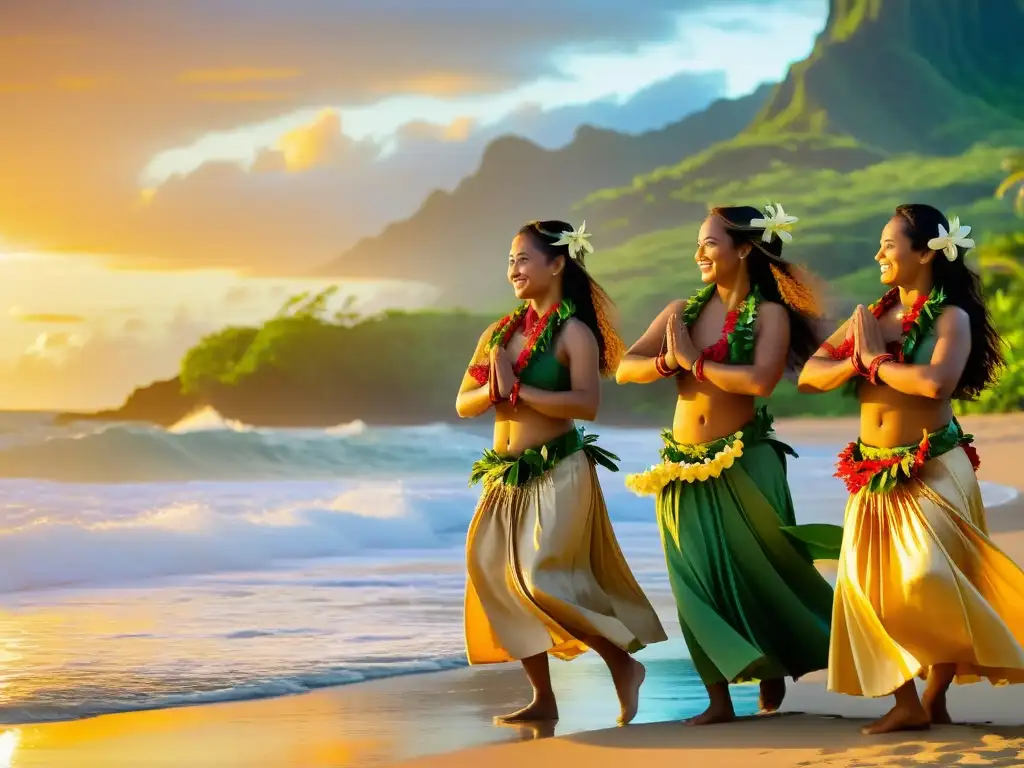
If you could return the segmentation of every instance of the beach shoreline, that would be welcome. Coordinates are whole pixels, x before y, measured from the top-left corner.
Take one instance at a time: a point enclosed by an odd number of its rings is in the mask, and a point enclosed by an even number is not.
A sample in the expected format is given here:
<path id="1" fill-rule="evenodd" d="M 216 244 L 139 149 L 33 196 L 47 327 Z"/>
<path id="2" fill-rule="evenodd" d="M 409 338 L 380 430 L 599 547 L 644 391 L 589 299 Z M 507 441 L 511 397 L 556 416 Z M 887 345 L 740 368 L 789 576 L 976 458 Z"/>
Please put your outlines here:
<path id="1" fill-rule="evenodd" d="M 555 665 L 563 716 L 553 733 L 493 727 L 491 717 L 513 707 L 529 693 L 518 666 L 471 668 L 394 677 L 282 697 L 115 714 L 64 722 L 0 726 L 0 745 L 14 743 L 15 766 L 141 765 L 333 767 L 383 765 L 409 760 L 416 765 L 472 766 L 484 759 L 494 766 L 527 760 L 543 766 L 573 758 L 602 764 L 594 749 L 612 747 L 644 749 L 644 740 L 663 745 L 635 755 L 653 767 L 660 759 L 721 761 L 723 754 L 752 765 L 791 765 L 795 762 L 764 762 L 766 749 L 799 762 L 843 745 L 853 760 L 867 760 L 879 742 L 864 742 L 853 719 L 881 714 L 888 702 L 835 696 L 824 692 L 820 675 L 792 686 L 784 711 L 809 713 L 701 730 L 700 735 L 656 721 L 673 718 L 672 687 L 688 670 L 672 667 L 670 657 L 679 650 L 678 629 L 668 622 L 670 638 L 648 678 L 638 723 L 626 729 L 601 730 L 614 722 L 614 696 L 602 666 L 593 659 L 568 665 Z M 1024 437 L 1024 414 L 963 418 L 964 428 L 975 435 L 981 456 L 980 480 L 1022 490 L 1024 481 L 1012 455 Z M 1024 712 L 1024 692 L 1017 687 L 995 689 L 983 684 L 954 689 L 950 704 L 956 720 L 1014 725 L 1008 712 Z M 775 426 L 781 438 L 795 444 L 834 444 L 856 436 L 857 419 L 780 419 Z M 1019 494 L 990 510 L 989 525 L 998 544 L 1019 563 L 1024 560 L 1024 497 Z M 941 729 L 925 734 L 885 737 L 887 744 L 918 743 L 924 755 L 939 742 L 958 741 L 974 751 L 994 742 L 976 730 Z M 998 737 L 1009 743 L 1024 736 L 1011 729 Z M 794 731 L 816 732 L 821 739 L 797 739 Z M 834 756 L 820 764 L 846 765 Z M 501 745 L 526 740 L 535 744 Z M 560 736 L 536 742 L 539 736 Z"/>

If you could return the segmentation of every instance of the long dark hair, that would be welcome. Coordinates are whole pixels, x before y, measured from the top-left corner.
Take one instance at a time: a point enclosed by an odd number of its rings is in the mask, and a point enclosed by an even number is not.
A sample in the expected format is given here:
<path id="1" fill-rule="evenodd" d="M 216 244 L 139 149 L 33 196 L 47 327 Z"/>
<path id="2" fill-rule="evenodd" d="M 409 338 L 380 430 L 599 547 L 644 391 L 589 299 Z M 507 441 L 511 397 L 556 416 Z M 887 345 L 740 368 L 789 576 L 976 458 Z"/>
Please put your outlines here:
<path id="1" fill-rule="evenodd" d="M 588 272 L 582 262 L 572 257 L 567 244 L 554 245 L 564 232 L 569 232 L 575 229 L 571 224 L 558 220 L 530 221 L 519 229 L 518 234 L 528 236 L 537 248 L 545 254 L 549 262 L 559 256 L 564 257 L 565 265 L 562 274 L 562 296 L 575 306 L 575 317 L 585 324 L 594 334 L 600 350 L 600 370 L 603 375 L 612 375 L 626 349 L 614 327 L 614 304 L 604 290 Z"/>
<path id="2" fill-rule="evenodd" d="M 931 261 L 933 284 L 944 292 L 947 305 L 959 307 L 966 312 L 970 320 L 971 346 L 969 357 L 952 397 L 956 399 L 968 400 L 977 398 L 984 389 L 995 382 L 1004 363 L 1001 338 L 996 331 L 984 301 L 980 277 L 965 263 L 966 249 L 957 246 L 958 251 L 956 260 L 949 261 L 943 252 L 938 252 Z M 910 241 L 912 249 L 916 252 L 929 251 L 928 240 L 939 236 L 940 224 L 948 233 L 950 226 L 947 217 L 934 207 L 924 204 L 906 204 L 896 207 L 894 216 L 902 220 L 904 232 Z"/>
<path id="3" fill-rule="evenodd" d="M 815 327 L 817 318 L 817 303 L 807 274 L 782 258 L 783 241 L 776 235 L 768 243 L 761 240 L 765 229 L 751 226 L 751 219 L 764 218 L 765 212 L 749 206 L 712 207 L 710 214 L 721 218 L 733 244 L 737 247 L 745 243 L 751 245 L 746 261 L 751 288 L 757 287 L 763 299 L 783 306 L 788 314 L 790 327 L 789 365 L 794 369 L 800 368 L 819 346 L 819 334 Z"/>

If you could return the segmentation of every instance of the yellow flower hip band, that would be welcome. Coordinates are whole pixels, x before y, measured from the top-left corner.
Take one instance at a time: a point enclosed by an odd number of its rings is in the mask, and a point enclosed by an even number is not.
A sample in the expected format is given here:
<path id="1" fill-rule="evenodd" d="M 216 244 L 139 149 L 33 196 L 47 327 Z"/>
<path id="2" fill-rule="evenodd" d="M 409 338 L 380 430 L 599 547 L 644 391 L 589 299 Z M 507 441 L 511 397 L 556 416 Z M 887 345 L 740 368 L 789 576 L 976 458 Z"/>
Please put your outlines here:
<path id="1" fill-rule="evenodd" d="M 771 439 L 773 419 L 764 405 L 757 409 L 754 419 L 741 430 L 722 438 L 707 443 L 691 444 L 678 443 L 668 429 L 662 433 L 664 445 L 660 453 L 662 461 L 643 472 L 626 476 L 625 483 L 628 489 L 638 495 L 658 495 L 665 486 L 674 481 L 693 483 L 717 478 L 743 455 L 744 445 Z M 796 455 L 789 446 L 778 443 L 787 454 Z"/>
<path id="2" fill-rule="evenodd" d="M 656 495 L 672 481 L 700 482 L 719 477 L 724 470 L 730 468 L 743 453 L 743 431 L 738 431 L 732 435 L 709 443 L 697 444 L 683 444 L 672 442 L 671 434 L 662 434 L 666 444 L 662 452 L 662 461 L 641 473 L 627 475 L 625 479 L 626 488 L 639 496 Z M 677 453 L 683 455 L 678 459 L 665 457 Z"/>

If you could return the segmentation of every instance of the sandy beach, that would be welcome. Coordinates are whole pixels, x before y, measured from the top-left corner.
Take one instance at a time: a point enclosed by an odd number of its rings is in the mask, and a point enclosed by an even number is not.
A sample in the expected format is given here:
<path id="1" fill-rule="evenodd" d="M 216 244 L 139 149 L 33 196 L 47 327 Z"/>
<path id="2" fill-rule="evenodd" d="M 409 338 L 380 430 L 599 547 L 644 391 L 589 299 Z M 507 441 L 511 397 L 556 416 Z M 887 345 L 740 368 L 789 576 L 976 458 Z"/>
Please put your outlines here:
<path id="1" fill-rule="evenodd" d="M 993 688 L 985 684 L 954 688 L 949 705 L 957 725 L 919 733 L 870 738 L 859 735 L 859 720 L 883 713 L 890 701 L 853 699 L 825 693 L 821 675 L 791 687 L 782 714 L 703 728 L 686 728 L 677 722 L 685 708 L 678 695 L 679 683 L 694 672 L 678 658 L 685 652 L 675 624 L 667 623 L 671 640 L 644 652 L 649 672 L 636 722 L 628 728 L 612 728 L 617 708 L 610 680 L 592 654 L 572 664 L 552 665 L 562 718 L 553 729 L 495 727 L 490 718 L 517 706 L 529 693 L 519 669 L 512 665 L 392 678 L 289 697 L 112 715 L 62 723 L 0 726 L 0 767 L 171 766 L 234 768 L 341 768 L 398 764 L 410 766 L 535 766 L 643 764 L 647 768 L 672 765 L 741 766 L 1024 765 L 1024 687 Z M 982 461 L 980 479 L 1024 490 L 1019 450 L 1024 438 L 1024 414 L 962 420 L 966 429 L 975 434 Z M 998 544 L 1019 563 L 1024 563 L 1024 496 L 990 509 L 988 522 Z M 855 420 L 779 421 L 779 436 L 795 444 L 836 443 L 857 434 Z M 737 688 L 737 703 L 749 705 L 756 697 L 755 686 Z"/>

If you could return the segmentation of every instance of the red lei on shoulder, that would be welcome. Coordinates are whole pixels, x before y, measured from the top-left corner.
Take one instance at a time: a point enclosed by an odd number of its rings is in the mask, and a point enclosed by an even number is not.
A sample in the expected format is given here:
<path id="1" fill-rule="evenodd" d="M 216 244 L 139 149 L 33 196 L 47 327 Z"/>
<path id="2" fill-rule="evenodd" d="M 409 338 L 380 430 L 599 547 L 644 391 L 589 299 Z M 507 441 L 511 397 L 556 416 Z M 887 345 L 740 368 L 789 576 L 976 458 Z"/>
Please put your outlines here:
<path id="1" fill-rule="evenodd" d="M 533 307 L 527 304 L 521 305 L 517 310 L 501 319 L 498 323 L 486 347 L 488 353 L 496 346 L 506 347 L 516 332 L 522 327 L 526 338 L 523 348 L 513 366 L 514 373 L 518 376 L 529 364 L 534 354 L 540 349 L 544 348 L 554 332 L 556 326 L 572 315 L 573 309 L 571 303 L 564 301 L 550 309 L 542 316 L 538 316 Z M 482 386 L 488 382 L 490 373 L 490 364 L 487 360 L 469 366 L 468 373 Z"/>
<path id="2" fill-rule="evenodd" d="M 893 288 L 885 294 L 875 303 L 869 307 L 876 319 L 880 319 L 894 307 L 899 302 L 899 288 Z M 923 308 L 929 299 L 929 295 L 923 295 L 918 297 L 910 311 L 906 312 L 902 319 L 902 336 L 906 337 L 917 322 Z M 824 345 L 826 350 L 834 360 L 842 360 L 852 357 L 854 350 L 854 342 L 852 338 L 846 338 L 839 346 L 834 347 L 828 344 Z M 894 354 L 897 362 L 904 362 L 904 357 L 902 341 L 892 343 L 890 351 Z"/>

